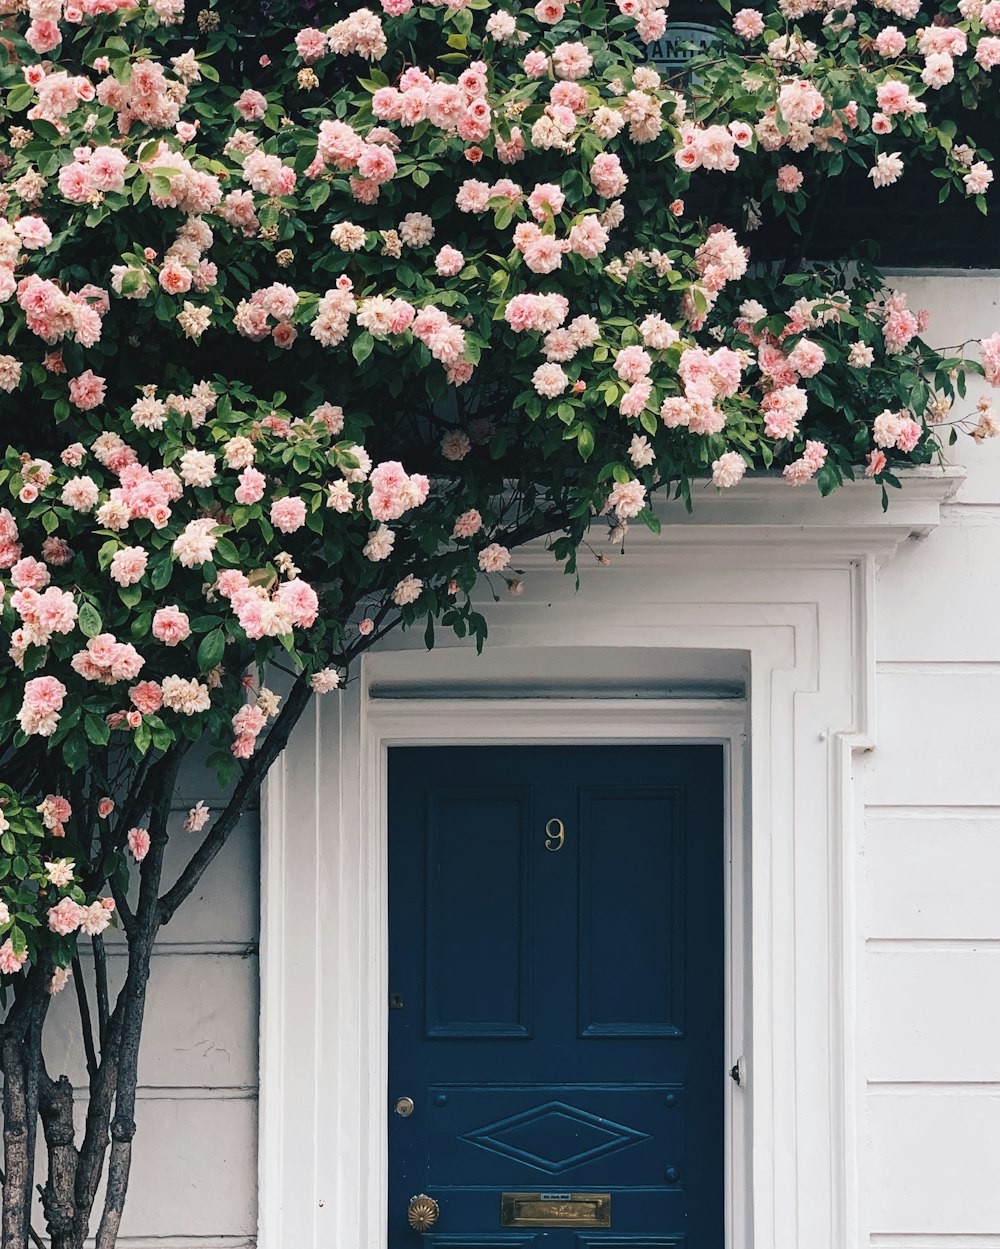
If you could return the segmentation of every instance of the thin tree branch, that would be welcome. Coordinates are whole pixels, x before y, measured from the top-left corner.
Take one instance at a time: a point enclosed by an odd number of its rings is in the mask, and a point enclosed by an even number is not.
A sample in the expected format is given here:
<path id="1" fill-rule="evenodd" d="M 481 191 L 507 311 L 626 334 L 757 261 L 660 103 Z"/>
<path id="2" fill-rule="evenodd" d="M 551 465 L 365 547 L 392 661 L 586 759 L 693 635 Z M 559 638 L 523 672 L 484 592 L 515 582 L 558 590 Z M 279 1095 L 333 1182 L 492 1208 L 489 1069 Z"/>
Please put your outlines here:
<path id="1" fill-rule="evenodd" d="M 262 782 L 273 763 L 286 746 L 289 737 L 311 697 L 312 691 L 305 678 L 299 678 L 291 689 L 279 714 L 262 745 L 249 761 L 224 808 L 174 884 L 160 899 L 158 911 L 160 924 L 167 924 L 177 908 L 189 895 L 225 843 L 247 805 L 258 793 Z"/>
<path id="2" fill-rule="evenodd" d="M 88 1076 L 91 1080 L 96 1076 L 98 1067 L 97 1058 L 95 1050 L 93 1028 L 88 999 L 79 956 L 74 956 L 72 963 L 72 973 L 79 1010 L 82 1036 L 85 1052 Z"/>
<path id="3" fill-rule="evenodd" d="M 98 1016 L 98 1034 L 102 1052 L 106 1041 L 110 1013 L 106 955 L 103 937 L 95 934 L 92 938 L 92 946 L 94 954 L 95 976 Z"/>

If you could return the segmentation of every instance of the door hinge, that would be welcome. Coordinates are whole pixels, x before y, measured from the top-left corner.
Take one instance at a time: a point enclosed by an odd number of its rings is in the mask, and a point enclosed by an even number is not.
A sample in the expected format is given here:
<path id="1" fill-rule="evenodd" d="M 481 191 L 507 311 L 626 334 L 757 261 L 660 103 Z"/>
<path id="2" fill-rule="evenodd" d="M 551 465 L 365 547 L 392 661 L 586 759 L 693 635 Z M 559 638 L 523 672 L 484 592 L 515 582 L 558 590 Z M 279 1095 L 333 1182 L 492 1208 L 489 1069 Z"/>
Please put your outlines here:
<path id="1" fill-rule="evenodd" d="M 746 1084 L 746 1064 L 744 1056 L 741 1055 L 730 1069 L 729 1074 L 733 1081 L 738 1085 L 742 1087 Z"/>

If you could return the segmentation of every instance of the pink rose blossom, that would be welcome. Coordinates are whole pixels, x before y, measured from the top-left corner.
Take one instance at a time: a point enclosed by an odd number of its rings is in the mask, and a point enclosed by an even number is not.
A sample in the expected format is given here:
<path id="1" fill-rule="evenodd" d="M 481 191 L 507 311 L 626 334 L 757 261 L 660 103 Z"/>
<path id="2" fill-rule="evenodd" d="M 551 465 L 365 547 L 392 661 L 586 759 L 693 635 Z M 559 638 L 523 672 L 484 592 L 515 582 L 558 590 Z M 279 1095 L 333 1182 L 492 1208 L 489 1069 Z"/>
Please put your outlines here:
<path id="1" fill-rule="evenodd" d="M 270 519 L 272 524 L 283 533 L 291 533 L 296 531 L 305 523 L 306 515 L 306 509 L 304 501 L 299 496 L 287 496 L 273 501 L 270 512 Z"/>
<path id="2" fill-rule="evenodd" d="M 152 631 L 154 638 L 168 646 L 174 646 L 187 639 L 191 633 L 188 615 L 175 605 L 169 605 L 158 609 L 155 613 L 152 622 Z"/>
<path id="3" fill-rule="evenodd" d="M 149 852 L 151 842 L 150 835 L 146 828 L 134 827 L 127 832 L 127 841 L 128 847 L 136 862 L 141 862 Z"/>

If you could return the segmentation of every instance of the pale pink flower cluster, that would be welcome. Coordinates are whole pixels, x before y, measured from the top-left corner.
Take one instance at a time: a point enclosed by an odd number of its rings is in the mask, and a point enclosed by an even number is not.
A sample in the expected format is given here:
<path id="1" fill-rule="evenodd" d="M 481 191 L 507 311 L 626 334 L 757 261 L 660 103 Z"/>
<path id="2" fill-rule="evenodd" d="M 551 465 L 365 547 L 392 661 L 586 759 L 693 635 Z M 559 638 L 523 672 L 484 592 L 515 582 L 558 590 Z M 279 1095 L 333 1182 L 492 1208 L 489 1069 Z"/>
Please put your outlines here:
<path id="1" fill-rule="evenodd" d="M 883 332 L 887 354 L 894 355 L 901 353 L 918 333 L 927 327 L 927 313 L 914 313 L 908 306 L 906 296 L 900 292 L 892 292 L 886 299 L 882 309 L 870 309 L 874 311 L 882 311 L 884 316 Z"/>
<path id="2" fill-rule="evenodd" d="M 65 824 L 72 816 L 71 803 L 63 796 L 50 794 L 35 808 L 41 816 L 44 826 L 56 837 L 65 837 Z"/>
<path id="3" fill-rule="evenodd" d="M 784 385 L 769 391 L 762 402 L 762 410 L 765 420 L 764 432 L 769 438 L 791 440 L 797 432 L 799 423 L 806 414 L 808 399 L 806 392 L 796 385 Z"/>
<path id="4" fill-rule="evenodd" d="M 77 620 L 78 609 L 72 593 L 50 585 L 41 593 L 29 588 L 15 591 L 11 596 L 10 603 L 21 619 L 21 626 L 13 635 L 14 644 L 19 650 L 28 645 L 46 646 L 54 633 L 65 635 L 73 631 Z"/>
<path id="5" fill-rule="evenodd" d="M 491 132 L 491 111 L 487 98 L 487 65 L 479 60 L 469 65 L 453 83 L 433 79 L 415 65 L 404 71 L 397 87 L 381 87 L 372 96 L 372 111 L 379 120 L 397 122 L 405 126 L 414 126 L 425 120 L 443 130 L 456 133 L 466 142 L 482 142 Z"/>
<path id="6" fill-rule="evenodd" d="M 796 486 L 804 484 L 814 476 L 824 464 L 829 452 L 823 443 L 807 439 L 803 455 L 786 466 L 783 470 L 783 477 L 791 485 Z"/>
<path id="7" fill-rule="evenodd" d="M 76 653 L 71 660 L 72 669 L 86 680 L 109 686 L 124 680 L 135 680 L 145 661 L 132 644 L 120 642 L 109 632 L 88 640 L 85 649 Z"/>
<path id="8" fill-rule="evenodd" d="M 542 294 L 523 293 L 513 297 L 508 303 L 504 312 L 504 318 L 515 332 L 523 332 L 529 330 L 545 332 L 556 329 L 563 324 L 568 313 L 569 305 L 565 296 L 556 293 Z"/>
<path id="9" fill-rule="evenodd" d="M 736 147 L 747 147 L 754 136 L 747 123 L 733 122 L 726 126 L 716 124 L 703 127 L 684 122 L 680 129 L 680 143 L 674 154 L 676 163 L 683 171 L 702 169 L 732 172 L 740 165 Z"/>
<path id="10" fill-rule="evenodd" d="M 0 946 L 0 972 L 7 975 L 14 975 L 20 971 L 28 957 L 26 948 L 20 955 L 15 953 L 11 939 L 8 937 Z"/>
<path id="11" fill-rule="evenodd" d="M 338 279 L 335 287 L 327 290 L 318 303 L 316 314 L 309 332 L 321 345 L 329 347 L 339 345 L 347 335 L 350 323 L 350 317 L 358 311 L 358 305 L 352 293 L 353 283 L 344 274 Z"/>
<path id="12" fill-rule="evenodd" d="M 129 83 L 123 83 L 112 76 L 105 77 L 97 86 L 96 93 L 100 104 L 115 111 L 120 134 L 127 135 L 135 123 L 142 123 L 154 129 L 167 130 L 173 129 L 179 120 L 181 106 L 187 98 L 188 86 L 181 80 L 169 81 L 161 65 L 153 61 L 142 59 L 132 63 Z"/>
<path id="13" fill-rule="evenodd" d="M 23 732 L 28 735 L 50 736 L 55 733 L 67 690 L 64 684 L 53 676 L 41 676 L 29 680 L 25 683 L 22 705 L 18 713 L 18 720 Z"/>
<path id="14" fill-rule="evenodd" d="M 102 317 L 108 306 L 107 293 L 95 287 L 86 288 L 76 293 L 65 293 L 53 282 L 31 274 L 17 283 L 17 301 L 25 315 L 29 330 L 51 345 L 71 335 L 81 346 L 91 347 L 101 339 Z"/>
<path id="15" fill-rule="evenodd" d="M 444 311 L 433 305 L 427 305 L 416 314 L 410 328 L 415 338 L 423 343 L 428 349 L 433 357 L 446 366 L 453 366 L 461 363 L 465 350 L 465 331 L 460 325 L 452 321 Z"/>
<path id="16" fill-rule="evenodd" d="M 992 387 L 1000 387 L 1000 331 L 981 340 L 980 347 L 980 354 L 986 380 Z"/>
<path id="17" fill-rule="evenodd" d="M 334 24 L 328 31 L 330 51 L 338 55 L 358 55 L 369 61 L 378 61 L 386 54 L 387 45 L 380 17 L 367 8 L 361 8 L 356 10 L 346 18 Z"/>
<path id="18" fill-rule="evenodd" d="M 231 724 L 235 739 L 230 749 L 235 757 L 241 759 L 249 758 L 254 752 L 257 738 L 267 723 L 267 717 L 260 707 L 246 703 L 232 717 Z"/>
<path id="19" fill-rule="evenodd" d="M 377 465 L 370 474 L 371 494 L 368 500 L 368 508 L 373 519 L 380 521 L 398 520 L 406 511 L 422 505 L 427 499 L 430 488 L 429 479 L 422 474 L 407 474 L 401 463 L 394 461 L 386 461 Z"/>
<path id="20" fill-rule="evenodd" d="M 60 169 L 58 177 L 59 190 L 65 198 L 75 203 L 86 203 L 97 195 L 122 192 L 125 188 L 125 170 L 128 164 L 128 157 L 119 149 L 108 146 L 99 146 L 93 149 L 86 147 L 76 149 L 74 161 Z"/>
<path id="21" fill-rule="evenodd" d="M 95 97 L 95 89 L 89 78 L 82 76 L 71 76 L 63 70 L 46 73 L 43 66 L 32 66 L 34 82 L 29 83 L 36 89 L 37 104 L 28 111 L 29 119 L 40 119 L 58 125 L 82 103 L 91 103 Z M 45 48 L 32 43 L 33 49 L 41 54 L 55 47 L 59 40 Z M 37 30 L 38 23 L 33 22 L 29 32 L 34 26 Z"/>
<path id="22" fill-rule="evenodd" d="M 249 300 L 240 300 L 233 317 L 235 327 L 240 334 L 254 341 L 260 341 L 270 335 L 277 346 L 284 348 L 290 347 L 297 335 L 291 320 L 300 299 L 297 292 L 285 284 L 277 282 L 254 292 Z"/>
<path id="23" fill-rule="evenodd" d="M 115 905 L 112 898 L 99 899 L 87 906 L 78 903 L 66 895 L 48 911 L 48 926 L 51 932 L 60 936 L 67 936 L 79 930 L 89 936 L 97 936 L 104 932 L 110 924 Z"/>
<path id="24" fill-rule="evenodd" d="M 904 412 L 896 412 L 886 409 L 876 417 L 873 423 L 873 438 L 877 447 L 884 449 L 895 448 L 907 453 L 913 450 L 919 442 L 923 432 L 921 424 Z"/>
<path id="25" fill-rule="evenodd" d="M 0 508 L 0 568 L 9 568 L 20 559 L 22 550 L 19 540 L 19 529 L 13 516 L 7 508 Z"/>

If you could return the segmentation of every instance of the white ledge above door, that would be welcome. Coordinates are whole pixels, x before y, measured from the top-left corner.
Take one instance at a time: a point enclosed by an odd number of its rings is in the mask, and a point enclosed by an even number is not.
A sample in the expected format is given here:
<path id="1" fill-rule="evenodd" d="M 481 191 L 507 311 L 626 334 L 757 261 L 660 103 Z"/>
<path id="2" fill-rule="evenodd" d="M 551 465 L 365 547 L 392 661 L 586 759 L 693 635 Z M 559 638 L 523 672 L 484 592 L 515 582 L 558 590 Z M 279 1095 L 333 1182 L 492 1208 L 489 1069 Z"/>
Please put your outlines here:
<path id="1" fill-rule="evenodd" d="M 680 500 L 657 499 L 654 507 L 663 529 L 656 535 L 637 522 L 630 523 L 625 544 L 624 562 L 634 564 L 672 560 L 688 551 L 703 558 L 711 550 L 713 560 L 758 566 L 780 561 L 822 565 L 824 556 L 839 561 L 870 555 L 883 562 L 891 557 L 900 544 L 909 539 L 925 537 L 940 524 L 942 507 L 954 496 L 966 478 L 963 468 L 917 467 L 897 473 L 902 489 L 889 488 L 889 508 L 883 511 L 880 486 L 868 479 L 848 481 L 824 499 L 813 484 L 793 488 L 778 474 L 751 475 L 727 490 L 719 490 L 708 481 L 692 483 L 692 511 L 688 513 Z M 513 563 L 536 571 L 553 562 L 543 542 L 533 542 L 517 550 Z M 595 521 L 590 544 L 612 555 L 618 547 L 605 545 L 601 525 Z"/>

